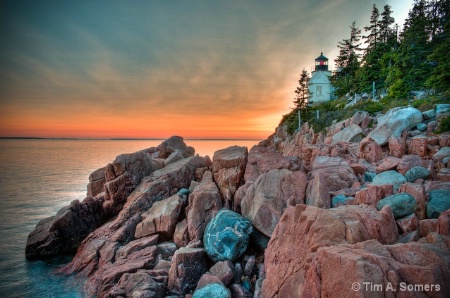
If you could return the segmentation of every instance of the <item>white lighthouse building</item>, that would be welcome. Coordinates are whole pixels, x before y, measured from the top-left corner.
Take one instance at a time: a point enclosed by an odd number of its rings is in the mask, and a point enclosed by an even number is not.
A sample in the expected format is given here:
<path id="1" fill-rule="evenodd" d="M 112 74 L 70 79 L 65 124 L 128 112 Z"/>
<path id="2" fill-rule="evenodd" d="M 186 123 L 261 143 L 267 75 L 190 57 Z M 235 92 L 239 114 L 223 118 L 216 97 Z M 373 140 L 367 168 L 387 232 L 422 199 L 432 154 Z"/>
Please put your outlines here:
<path id="1" fill-rule="evenodd" d="M 308 100 L 309 104 L 314 104 L 316 103 L 329 101 L 332 97 L 332 89 L 330 80 L 331 72 L 328 68 L 328 58 L 321 53 L 321 55 L 315 59 L 315 64 L 314 71 L 312 71 L 310 79 L 308 85 L 308 89 L 310 93 L 310 97 Z"/>

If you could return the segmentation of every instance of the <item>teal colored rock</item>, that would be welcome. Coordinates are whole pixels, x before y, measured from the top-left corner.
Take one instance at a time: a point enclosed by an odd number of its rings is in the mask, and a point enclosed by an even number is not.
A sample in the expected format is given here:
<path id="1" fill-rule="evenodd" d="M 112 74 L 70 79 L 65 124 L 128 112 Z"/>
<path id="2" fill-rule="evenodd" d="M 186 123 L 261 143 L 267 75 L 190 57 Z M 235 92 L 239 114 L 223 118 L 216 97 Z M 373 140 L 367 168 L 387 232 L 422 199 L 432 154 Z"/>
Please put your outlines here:
<path id="1" fill-rule="evenodd" d="M 418 125 L 417 123 L 417 128 L 418 130 L 423 132 L 424 131 L 427 129 L 427 124 L 423 123 L 419 123 Z"/>
<path id="2" fill-rule="evenodd" d="M 372 183 L 378 185 L 389 184 L 393 185 L 394 191 L 394 192 L 398 191 L 400 185 L 406 182 L 407 182 L 406 177 L 394 170 L 389 170 L 391 171 L 386 171 L 379 174 L 374 177 Z"/>
<path id="3" fill-rule="evenodd" d="M 178 192 L 179 196 L 180 195 L 188 196 L 190 192 L 189 189 L 183 188 L 181 188 Z"/>
<path id="4" fill-rule="evenodd" d="M 431 219 L 437 219 L 440 215 L 440 214 L 448 209 L 450 209 L 450 190 L 441 189 L 439 190 L 434 190 L 430 191 L 429 196 L 429 201 L 427 205 L 427 217 Z"/>
<path id="5" fill-rule="evenodd" d="M 423 167 L 419 166 L 416 166 L 412 168 L 405 173 L 405 177 L 408 182 L 414 182 L 418 179 L 423 179 L 427 178 L 430 174 L 430 171 L 427 169 Z"/>
<path id="6" fill-rule="evenodd" d="M 411 195 L 407 193 L 398 193 L 400 194 L 395 194 L 387 197 L 379 201 L 377 205 L 377 209 L 380 210 L 386 205 L 391 206 L 395 219 L 402 218 L 411 214 L 416 210 L 417 204 L 415 198 Z"/>
<path id="7" fill-rule="evenodd" d="M 341 194 L 338 195 L 332 198 L 331 207 L 334 208 L 339 207 L 337 206 L 345 205 L 347 198 L 345 195 Z"/>
<path id="8" fill-rule="evenodd" d="M 436 107 L 436 114 L 441 114 L 445 113 L 450 112 L 450 104 L 437 104 Z"/>
<path id="9" fill-rule="evenodd" d="M 228 260 L 233 261 L 242 255 L 246 251 L 253 228 L 250 221 L 237 213 L 227 209 L 221 209 L 216 215 L 208 224 L 205 230 L 203 241 L 205 250 L 214 262 Z"/>
<path id="10" fill-rule="evenodd" d="M 192 298 L 231 298 L 231 293 L 227 288 L 222 285 L 218 283 L 211 283 L 213 284 L 209 284 L 202 288 L 195 291 Z"/>
<path id="11" fill-rule="evenodd" d="M 372 172 L 365 172 L 364 177 L 364 181 L 367 182 L 372 182 L 374 177 L 376 176 L 376 173 Z"/>

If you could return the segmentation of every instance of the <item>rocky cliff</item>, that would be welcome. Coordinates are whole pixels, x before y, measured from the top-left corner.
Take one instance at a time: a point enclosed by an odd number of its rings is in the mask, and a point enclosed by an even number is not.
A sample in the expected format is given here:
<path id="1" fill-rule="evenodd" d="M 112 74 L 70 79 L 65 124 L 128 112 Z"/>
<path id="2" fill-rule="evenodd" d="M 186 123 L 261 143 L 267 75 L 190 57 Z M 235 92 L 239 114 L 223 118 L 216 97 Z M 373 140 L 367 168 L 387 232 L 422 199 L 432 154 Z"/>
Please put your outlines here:
<path id="1" fill-rule="evenodd" d="M 182 138 L 173 136 L 157 147 L 117 157 L 112 163 L 92 173 L 89 180 L 87 197 L 81 202 L 74 201 L 55 216 L 42 220 L 28 238 L 26 252 L 27 258 L 38 258 L 68 252 L 76 252 L 72 261 L 59 271 L 65 274 L 77 274 L 87 277 L 84 290 L 87 297 L 394 297 L 450 297 L 450 132 L 434 134 L 438 119 L 450 111 L 450 105 L 439 105 L 433 110 L 422 113 L 411 107 L 394 109 L 383 115 L 371 117 L 366 112 L 357 112 L 352 118 L 335 124 L 325 132 L 317 133 L 306 122 L 295 135 L 288 135 L 285 127 L 279 126 L 271 137 L 250 149 L 236 146 L 217 151 L 212 158 L 195 155 L 194 149 L 186 146 Z"/>

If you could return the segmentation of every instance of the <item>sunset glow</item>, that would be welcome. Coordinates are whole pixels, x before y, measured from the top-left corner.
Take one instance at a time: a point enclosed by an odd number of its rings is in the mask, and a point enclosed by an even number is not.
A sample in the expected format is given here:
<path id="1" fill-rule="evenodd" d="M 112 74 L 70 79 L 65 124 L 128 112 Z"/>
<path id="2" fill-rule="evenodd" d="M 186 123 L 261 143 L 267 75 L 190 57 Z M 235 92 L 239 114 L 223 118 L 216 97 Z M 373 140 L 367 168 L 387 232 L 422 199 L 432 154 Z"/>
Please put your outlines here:
<path id="1" fill-rule="evenodd" d="M 381 7 L 386 4 L 392 5 L 395 16 L 405 16 L 413 0 L 379 1 L 341 0 L 337 1 L 148 1 L 18 1 L 1 1 L 0 11 L 0 137 L 145 138 L 166 138 L 172 135 L 180 135 L 186 138 L 231 138 L 264 139 L 272 133 L 283 115 L 290 111 L 299 75 L 303 68 L 310 70 L 316 56 L 322 51 L 329 57 L 331 65 L 337 53 L 336 43 L 347 36 L 350 23 L 355 19 L 360 27 L 367 25 L 373 3 Z"/>

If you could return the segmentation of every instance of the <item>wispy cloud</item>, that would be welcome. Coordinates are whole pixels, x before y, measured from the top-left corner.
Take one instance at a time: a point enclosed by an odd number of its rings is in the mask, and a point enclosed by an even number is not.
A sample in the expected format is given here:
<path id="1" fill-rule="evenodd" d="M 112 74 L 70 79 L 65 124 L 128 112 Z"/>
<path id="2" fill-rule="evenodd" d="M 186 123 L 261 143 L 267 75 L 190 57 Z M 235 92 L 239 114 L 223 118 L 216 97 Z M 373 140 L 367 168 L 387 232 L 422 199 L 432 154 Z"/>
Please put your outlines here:
<path id="1" fill-rule="evenodd" d="M 172 5 L 160 2 L 134 2 L 130 4 L 119 1 L 106 2 L 100 1 L 58 2 L 43 4 L 36 11 L 36 4 L 30 0 L 4 6 L 3 18 L 0 22 L 0 32 L 7 34 L 0 45 L 0 98 L 0 124 L 4 129 L 0 134 L 22 131 L 67 134 L 107 135 L 132 133 L 149 134 L 177 132 L 213 134 L 214 130 L 226 134 L 261 131 L 268 135 L 279 122 L 281 115 L 289 111 L 299 74 L 304 67 L 309 71 L 315 57 L 323 50 L 332 60 L 338 41 L 347 36 L 350 23 L 355 19 L 363 23 L 369 20 L 372 3 L 356 0 L 323 1 L 228 1 L 218 2 L 202 1 L 176 2 Z M 375 0 L 382 8 L 383 1 Z"/>

